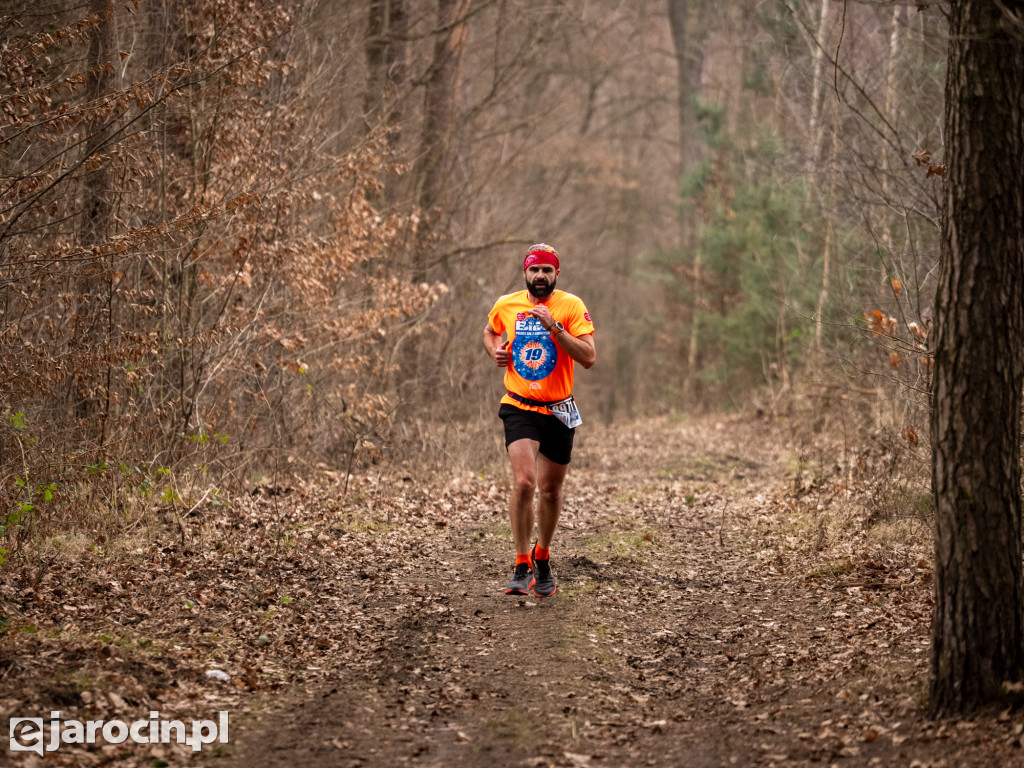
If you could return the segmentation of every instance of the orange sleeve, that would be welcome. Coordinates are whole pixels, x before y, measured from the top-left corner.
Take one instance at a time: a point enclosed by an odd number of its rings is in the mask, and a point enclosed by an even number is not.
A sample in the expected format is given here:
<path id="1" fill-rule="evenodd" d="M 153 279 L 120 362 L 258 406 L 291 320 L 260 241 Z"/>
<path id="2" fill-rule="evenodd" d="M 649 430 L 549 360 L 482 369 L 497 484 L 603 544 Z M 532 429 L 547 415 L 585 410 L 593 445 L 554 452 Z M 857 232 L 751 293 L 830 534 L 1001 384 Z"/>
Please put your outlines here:
<path id="1" fill-rule="evenodd" d="M 500 308 L 501 310 L 502 299 L 499 299 L 492 308 L 488 316 L 488 320 L 491 328 L 496 334 L 500 334 L 504 332 L 505 328 L 501 318 Z"/>
<path id="2" fill-rule="evenodd" d="M 595 329 L 594 325 L 584 303 L 577 298 L 573 303 L 568 318 L 569 322 L 566 325 L 568 331 L 575 337 L 594 333 Z"/>

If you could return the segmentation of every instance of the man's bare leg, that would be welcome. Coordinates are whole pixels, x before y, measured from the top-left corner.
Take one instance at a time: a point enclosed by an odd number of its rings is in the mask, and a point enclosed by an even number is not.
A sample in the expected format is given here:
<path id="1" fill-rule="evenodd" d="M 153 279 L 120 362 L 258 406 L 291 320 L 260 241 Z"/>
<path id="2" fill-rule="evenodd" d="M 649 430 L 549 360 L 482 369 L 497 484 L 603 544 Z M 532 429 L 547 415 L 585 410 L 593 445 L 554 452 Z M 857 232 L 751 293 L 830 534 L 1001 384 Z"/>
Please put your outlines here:
<path id="1" fill-rule="evenodd" d="M 561 511 L 563 495 L 562 490 L 567 471 L 568 465 L 553 462 L 542 454 L 537 455 L 537 483 L 540 493 L 537 516 L 538 532 L 538 546 L 542 549 L 549 549 L 554 535 Z"/>
<path id="2" fill-rule="evenodd" d="M 514 478 L 514 484 L 510 499 L 510 522 L 517 555 L 529 553 L 534 524 L 534 496 L 537 485 L 537 477 L 539 442 L 525 438 L 512 442 L 508 447 L 508 453 L 512 466 Z"/>

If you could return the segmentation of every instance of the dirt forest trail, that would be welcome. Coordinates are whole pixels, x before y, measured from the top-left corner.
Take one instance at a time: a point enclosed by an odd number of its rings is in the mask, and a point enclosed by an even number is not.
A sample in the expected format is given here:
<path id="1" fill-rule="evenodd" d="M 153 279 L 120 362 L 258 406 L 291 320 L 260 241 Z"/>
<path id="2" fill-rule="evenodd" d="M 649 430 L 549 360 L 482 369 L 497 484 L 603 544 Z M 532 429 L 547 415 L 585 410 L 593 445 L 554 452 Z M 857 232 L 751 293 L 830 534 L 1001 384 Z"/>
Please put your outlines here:
<path id="1" fill-rule="evenodd" d="M 0 581 L 0 712 L 12 718 L 59 712 L 65 722 L 161 718 L 190 722 L 230 713 L 230 738 L 197 752 L 184 744 L 64 743 L 57 753 L 5 752 L 0 765 L 129 768 L 255 768 L 689 766 L 896 766 L 903 768 L 1006 768 L 1024 766 L 1024 712 L 1007 709 L 956 722 L 933 722 L 924 717 L 932 588 L 929 520 L 907 485 L 899 497 L 890 491 L 892 455 L 880 440 L 857 447 L 832 436 L 843 431 L 741 417 L 711 417 L 586 426 L 579 431 L 551 561 L 560 589 L 551 599 L 505 596 L 513 556 L 507 509 L 510 475 L 498 443 L 470 470 L 425 474 L 381 460 L 344 479 L 326 467 L 303 466 L 226 504 L 199 505 L 185 518 L 161 507 L 134 537 L 69 550 L 72 540 L 43 568 L 28 560 Z"/>
<path id="2" fill-rule="evenodd" d="M 359 610 L 377 617 L 372 629 L 357 620 L 345 657 L 317 684 L 283 694 L 259 715 L 234 726 L 231 766 L 730 766 L 1022 766 L 1019 713 L 957 724 L 928 722 L 920 709 L 927 669 L 930 577 L 927 562 L 909 551 L 889 558 L 852 547 L 843 557 L 826 552 L 827 525 L 809 526 L 814 544 L 792 519 L 801 509 L 826 510 L 844 473 L 805 484 L 793 469 L 794 449 L 782 435 L 759 434 L 757 423 L 655 425 L 627 432 L 604 431 L 580 442 L 567 489 L 566 510 L 551 554 L 560 592 L 550 599 L 503 595 L 511 549 L 504 503 L 507 485 L 491 488 L 475 512 L 434 525 L 389 563 L 387 557 L 351 591 Z"/>

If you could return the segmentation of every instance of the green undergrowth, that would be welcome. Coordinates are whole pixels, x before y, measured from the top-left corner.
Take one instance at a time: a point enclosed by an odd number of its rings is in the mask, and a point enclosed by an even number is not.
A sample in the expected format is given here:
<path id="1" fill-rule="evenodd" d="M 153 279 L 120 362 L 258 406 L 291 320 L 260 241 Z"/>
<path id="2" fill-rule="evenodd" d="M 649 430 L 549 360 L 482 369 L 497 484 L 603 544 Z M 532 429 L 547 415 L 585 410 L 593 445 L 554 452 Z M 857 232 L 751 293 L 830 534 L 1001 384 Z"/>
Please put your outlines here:
<path id="1" fill-rule="evenodd" d="M 593 595 L 597 591 L 598 587 L 597 583 L 592 579 L 586 577 L 570 581 L 566 580 L 559 583 L 558 589 L 562 599 L 568 601 L 574 601 L 588 598 Z M 609 586 L 607 582 L 603 582 L 605 586 Z"/>
<path id="2" fill-rule="evenodd" d="M 739 456 L 728 454 L 707 453 L 701 452 L 685 458 L 679 466 L 666 467 L 660 470 L 659 475 L 673 479 L 688 481 L 708 481 L 712 480 L 725 481 L 740 471 L 756 469 L 758 465 Z"/>
<path id="3" fill-rule="evenodd" d="M 657 532 L 645 526 L 634 525 L 632 520 L 619 519 L 614 521 L 616 527 L 610 530 L 600 532 L 586 538 L 583 543 L 583 549 L 602 559 L 624 561 L 639 565 L 645 561 L 645 556 L 655 544 L 657 540 Z"/>

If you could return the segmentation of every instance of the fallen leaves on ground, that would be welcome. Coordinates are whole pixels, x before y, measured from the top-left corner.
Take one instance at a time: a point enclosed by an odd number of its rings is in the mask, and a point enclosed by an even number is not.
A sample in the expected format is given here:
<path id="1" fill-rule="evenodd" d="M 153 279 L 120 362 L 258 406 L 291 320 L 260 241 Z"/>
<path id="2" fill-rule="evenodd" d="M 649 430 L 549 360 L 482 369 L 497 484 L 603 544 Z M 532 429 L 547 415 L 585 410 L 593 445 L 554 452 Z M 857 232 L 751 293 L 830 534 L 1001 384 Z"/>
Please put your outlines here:
<path id="1" fill-rule="evenodd" d="M 931 595 L 930 541 L 923 531 L 884 536 L 869 503 L 875 458 L 813 435 L 800 438 L 760 421 L 709 419 L 676 424 L 664 420 L 581 430 L 552 557 L 560 592 L 550 600 L 504 596 L 512 552 L 506 511 L 508 470 L 424 479 L 397 466 L 338 483 L 310 477 L 196 512 L 184 541 L 171 518 L 118 548 L 91 550 L 13 572 L 0 588 L 8 628 L 0 638 L 0 708 L 10 716 L 44 716 L 57 709 L 65 719 L 206 718 L 228 709 L 232 717 L 231 744 L 194 754 L 183 745 L 65 745 L 48 764 L 150 766 L 216 759 L 219 765 L 522 765 L 547 766 L 720 764 L 755 765 L 1020 765 L 1021 713 L 990 714 L 960 723 L 927 721 L 921 712 L 928 662 Z M 32 753 L 16 753 L 17 765 L 43 764 Z"/>

